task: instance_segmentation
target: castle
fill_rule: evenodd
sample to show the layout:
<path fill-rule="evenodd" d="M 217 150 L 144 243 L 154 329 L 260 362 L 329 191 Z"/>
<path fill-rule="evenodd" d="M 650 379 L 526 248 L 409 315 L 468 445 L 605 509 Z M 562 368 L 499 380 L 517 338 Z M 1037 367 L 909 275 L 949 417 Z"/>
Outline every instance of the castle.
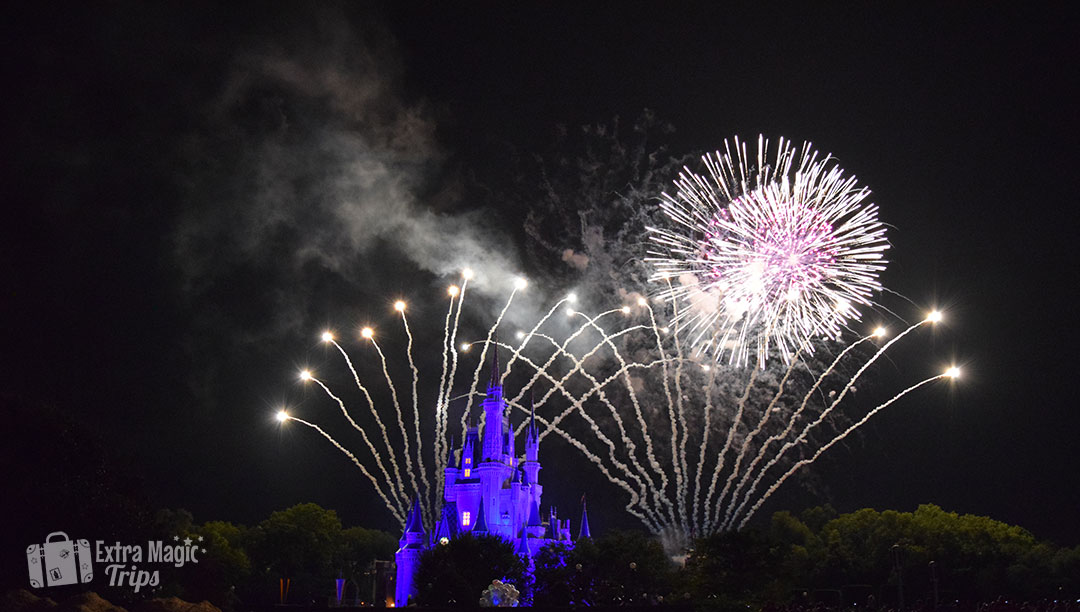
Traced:
<path fill-rule="evenodd" d="M 509 416 L 508 406 L 503 396 L 497 351 L 493 356 L 491 378 L 482 407 L 485 417 L 483 436 L 474 421 L 469 427 L 458 458 L 452 448 L 444 473 L 443 502 L 439 518 L 431 534 L 425 533 L 418 499 L 413 502 L 396 556 L 396 572 L 395 604 L 403 607 L 416 593 L 414 578 L 421 554 L 425 549 L 445 543 L 462 533 L 498 535 L 514 544 L 516 552 L 530 560 L 546 544 L 558 541 L 571 542 L 570 521 L 558 519 L 554 507 L 550 508 L 547 521 L 542 520 L 541 507 L 542 486 L 539 482 L 539 433 L 532 413 L 526 431 L 524 456 L 519 459 Z M 578 538 L 590 536 L 586 512 L 583 508 Z"/>

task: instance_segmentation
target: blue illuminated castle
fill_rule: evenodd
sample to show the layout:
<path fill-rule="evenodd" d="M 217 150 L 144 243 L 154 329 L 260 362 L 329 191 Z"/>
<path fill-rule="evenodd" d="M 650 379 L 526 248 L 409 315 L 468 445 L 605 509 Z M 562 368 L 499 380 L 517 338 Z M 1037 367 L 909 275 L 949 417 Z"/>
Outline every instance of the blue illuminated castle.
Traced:
<path fill-rule="evenodd" d="M 541 512 L 542 486 L 539 482 L 539 435 L 533 413 L 526 429 L 524 456 L 519 459 L 500 380 L 497 352 L 493 358 L 491 380 L 482 406 L 485 416 L 483 436 L 473 419 L 457 458 L 452 448 L 444 474 L 445 482 L 442 508 L 432 534 L 425 533 L 418 501 L 414 501 L 395 557 L 397 569 L 395 601 L 398 606 L 405 605 L 416 592 L 413 582 L 421 551 L 446 542 L 462 533 L 498 535 L 512 543 L 517 553 L 530 560 L 541 547 L 553 541 L 571 542 L 570 521 L 558 519 L 553 507 L 549 509 L 547 520 L 543 520 Z M 578 538 L 590 536 L 587 517 L 584 508 Z"/>

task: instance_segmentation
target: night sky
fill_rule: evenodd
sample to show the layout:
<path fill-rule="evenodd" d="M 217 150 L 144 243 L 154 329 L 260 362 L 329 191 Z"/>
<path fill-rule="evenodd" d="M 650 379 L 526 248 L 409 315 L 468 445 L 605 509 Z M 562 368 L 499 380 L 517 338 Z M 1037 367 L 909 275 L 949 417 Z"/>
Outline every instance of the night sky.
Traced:
<path fill-rule="evenodd" d="M 572 156 L 583 126 L 629 127 L 647 111 L 673 129 L 661 143 L 670 156 L 700 154 L 734 135 L 810 140 L 871 188 L 892 245 L 882 284 L 920 306 L 944 308 L 948 322 L 923 345 L 935 364 L 955 361 L 965 369 L 960 383 L 922 392 L 876 418 L 850 443 L 830 451 L 805 480 L 790 483 L 767 511 L 830 503 L 843 512 L 867 506 L 910 511 L 922 502 L 1015 523 L 1063 544 L 1080 544 L 1080 477 L 1073 445 L 1080 427 L 1076 398 L 1076 186 L 1076 20 L 1050 7 L 1009 12 L 987 6 L 786 8 L 780 4 L 738 10 L 715 3 L 442 3 L 356 3 L 271 9 L 264 3 L 146 5 L 121 3 L 7 9 L 3 29 L 3 192 L 0 398 L 5 416 L 5 491 L 43 491 L 37 498 L 7 498 L 28 543 L 60 527 L 38 521 L 50 493 L 69 488 L 83 444 L 106 458 L 99 476 L 139 492 L 149 507 L 187 508 L 200 520 L 258 522 L 274 510 L 310 500 L 337 510 L 348 524 L 395 528 L 359 472 L 311 431 L 279 428 L 271 417 L 280 404 L 327 416 L 325 401 L 294 381 L 298 366 L 334 363 L 316 339 L 325 325 L 344 330 L 365 322 L 392 328 L 391 302 L 401 295 L 415 305 L 419 329 L 441 324 L 444 289 L 461 261 L 513 273 L 560 269 L 561 262 L 533 261 L 522 226 L 528 213 L 532 160 Z M 616 491 L 569 450 L 564 463 L 545 454 L 545 500 L 575 508 L 583 488 Z M 925 373 L 920 351 L 908 351 L 884 368 L 882 387 Z M 597 502 L 592 527 L 636 525 L 615 502 Z M 51 521 L 94 511 L 91 499 L 44 513 Z M 567 288 L 549 283 L 535 287 L 538 306 Z M 479 299 L 470 325 L 486 329 L 488 300 Z M 76 432 L 61 440 L 57 422 Z"/>

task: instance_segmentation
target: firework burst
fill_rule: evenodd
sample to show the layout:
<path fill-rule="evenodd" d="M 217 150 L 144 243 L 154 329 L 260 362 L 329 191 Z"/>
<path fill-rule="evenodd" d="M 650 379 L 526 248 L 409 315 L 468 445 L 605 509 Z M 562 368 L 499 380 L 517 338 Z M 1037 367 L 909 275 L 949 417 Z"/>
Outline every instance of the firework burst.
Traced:
<path fill-rule="evenodd" d="M 861 318 L 857 306 L 871 306 L 873 294 L 881 289 L 877 275 L 885 268 L 884 251 L 888 248 L 884 225 L 877 219 L 877 207 L 866 201 L 871 192 L 837 166 L 829 155 L 821 157 L 808 142 L 799 150 L 782 138 L 771 160 L 768 141 L 759 136 L 755 163 L 750 163 L 745 142 L 724 143 L 724 151 L 702 157 L 708 177 L 684 169 L 675 183 L 675 195 L 663 194 L 660 206 L 672 227 L 650 229 L 651 247 L 648 259 L 655 269 L 651 279 L 665 283 L 660 295 L 676 307 L 675 323 L 683 327 L 699 351 L 711 353 L 719 360 L 726 352 L 732 364 L 747 364 L 753 354 L 762 368 L 772 350 L 788 363 L 797 351 L 813 351 L 813 337 L 837 338 L 850 322 Z"/>

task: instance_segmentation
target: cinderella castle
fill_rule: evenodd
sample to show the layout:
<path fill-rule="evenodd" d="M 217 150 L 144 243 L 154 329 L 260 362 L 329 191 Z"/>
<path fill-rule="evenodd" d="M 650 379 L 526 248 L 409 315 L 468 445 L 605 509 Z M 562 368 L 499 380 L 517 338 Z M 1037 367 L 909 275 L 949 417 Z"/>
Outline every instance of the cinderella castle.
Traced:
<path fill-rule="evenodd" d="M 530 561 L 539 549 L 551 542 L 572 542 L 569 519 L 559 520 L 553 507 L 549 508 L 547 520 L 542 519 L 541 502 L 543 487 L 540 483 L 539 436 L 533 412 L 526 430 L 524 456 L 519 458 L 500 379 L 497 351 L 493 356 L 491 378 L 482 406 L 485 425 L 482 433 L 473 418 L 459 454 L 452 450 L 445 469 L 443 503 L 439 518 L 432 533 L 425 533 L 418 500 L 413 502 L 396 556 L 395 603 L 403 607 L 416 593 L 414 578 L 421 554 L 425 549 L 445 543 L 462 533 L 497 535 L 512 543 L 517 553 Z M 587 515 L 583 506 L 578 538 L 590 537 Z"/>

